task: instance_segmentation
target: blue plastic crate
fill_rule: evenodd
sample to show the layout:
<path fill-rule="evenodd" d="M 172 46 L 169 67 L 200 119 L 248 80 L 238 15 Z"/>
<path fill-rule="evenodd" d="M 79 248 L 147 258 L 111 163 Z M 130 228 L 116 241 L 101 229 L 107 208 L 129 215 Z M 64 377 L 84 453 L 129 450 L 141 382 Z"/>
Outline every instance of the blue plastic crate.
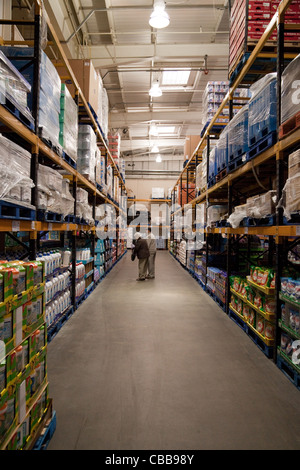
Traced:
<path fill-rule="evenodd" d="M 256 144 L 277 129 L 277 80 L 275 74 L 270 74 L 261 80 L 261 88 L 251 99 L 249 103 L 248 124 L 248 143 L 250 148 Z"/>

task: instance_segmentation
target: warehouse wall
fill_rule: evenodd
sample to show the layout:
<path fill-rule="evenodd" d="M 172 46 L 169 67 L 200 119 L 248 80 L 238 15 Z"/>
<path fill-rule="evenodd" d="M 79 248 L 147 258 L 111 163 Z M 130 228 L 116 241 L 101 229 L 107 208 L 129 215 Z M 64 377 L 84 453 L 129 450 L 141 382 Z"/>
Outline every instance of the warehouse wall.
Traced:
<path fill-rule="evenodd" d="M 167 197 L 169 188 L 173 188 L 177 180 L 176 178 L 172 179 L 130 179 L 126 180 L 126 184 L 127 188 L 133 192 L 128 196 L 134 195 L 138 199 L 146 199 L 151 198 L 152 192 L 152 187 L 159 187 L 164 188 L 165 192 L 165 197 Z"/>

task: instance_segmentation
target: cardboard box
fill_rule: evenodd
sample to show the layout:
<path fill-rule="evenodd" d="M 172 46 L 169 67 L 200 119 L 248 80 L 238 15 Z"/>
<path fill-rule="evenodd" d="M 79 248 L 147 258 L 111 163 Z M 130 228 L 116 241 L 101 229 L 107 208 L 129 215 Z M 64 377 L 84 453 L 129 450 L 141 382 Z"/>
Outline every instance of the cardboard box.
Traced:
<path fill-rule="evenodd" d="M 70 59 L 69 62 L 72 70 L 77 80 L 79 86 L 86 100 L 92 107 L 96 114 L 98 113 L 99 97 L 99 76 L 94 67 L 91 60 Z M 66 83 L 70 92 L 73 98 L 75 95 L 75 89 L 74 85 L 68 78 L 68 73 L 66 68 L 62 67 L 57 67 L 58 72 L 61 77 L 62 81 Z"/>
<path fill-rule="evenodd" d="M 185 159 L 189 159 L 192 155 L 198 145 L 200 141 L 200 135 L 195 135 L 197 136 L 189 135 L 191 136 L 186 136 L 184 147 L 184 157 Z"/>

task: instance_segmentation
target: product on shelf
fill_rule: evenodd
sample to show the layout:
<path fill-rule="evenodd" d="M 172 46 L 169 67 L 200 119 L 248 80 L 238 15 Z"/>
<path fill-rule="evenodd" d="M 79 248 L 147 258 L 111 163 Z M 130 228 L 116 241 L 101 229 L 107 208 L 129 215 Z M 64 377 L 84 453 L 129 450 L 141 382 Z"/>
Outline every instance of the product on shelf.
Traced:
<path fill-rule="evenodd" d="M 119 164 L 120 150 L 121 141 L 121 137 L 119 132 L 114 132 L 110 131 L 109 133 L 108 131 L 108 147 L 111 155 L 117 165 Z"/>
<path fill-rule="evenodd" d="M 278 202 L 279 207 L 283 207 L 284 211 L 284 216 L 289 220 L 291 219 L 294 212 L 300 212 L 300 171 L 290 178 L 288 178 L 283 189 L 282 196 L 281 200 Z"/>
<path fill-rule="evenodd" d="M 283 72 L 282 77 L 281 105 L 281 123 L 284 123 L 299 112 L 299 96 L 300 94 L 298 82 L 299 79 L 300 53 L 294 60 L 289 63 Z M 300 3 L 299 5 L 299 15 L 300 13 Z M 298 21 L 299 23 L 299 16 Z"/>
<path fill-rule="evenodd" d="M 60 214 L 63 214 L 64 217 L 74 213 L 74 199 L 70 192 L 68 180 L 63 178 L 63 176 L 57 171 L 49 167 L 39 164 L 38 167 L 38 200 L 37 207 L 42 210 Z"/>
<path fill-rule="evenodd" d="M 60 111 L 60 127 L 59 142 L 66 153 L 70 157 L 76 162 L 77 160 L 78 129 L 78 108 L 66 85 L 62 83 L 61 88 Z"/>
<path fill-rule="evenodd" d="M 94 223 L 93 214 L 93 209 L 91 205 L 88 200 L 88 192 L 82 188 L 77 188 L 77 201 L 76 208 L 77 212 L 76 215 L 77 216 L 83 219 L 89 224 L 91 225 Z"/>
<path fill-rule="evenodd" d="M 44 138 L 50 141 L 53 145 L 60 146 L 59 141 L 59 134 L 60 130 L 59 123 L 60 108 L 61 80 L 55 67 L 44 51 L 41 52 L 40 75 L 40 80 L 39 113 L 38 117 L 39 121 L 39 127 Z M 32 87 L 31 92 L 28 96 L 28 107 L 32 111 L 33 101 L 34 75 L 34 68 L 33 61 L 30 65 L 29 57 L 34 57 L 34 47 L 15 47 L 3 46 L 0 48 L 13 64 L 22 74 Z"/>
<path fill-rule="evenodd" d="M 251 98 L 249 102 L 248 113 L 248 140 L 249 148 L 257 144 L 257 142 L 271 134 L 273 132 L 277 130 L 277 73 L 270 73 L 265 76 L 256 82 L 251 87 Z"/>
<path fill-rule="evenodd" d="M 231 161 L 242 156 L 247 153 L 249 148 L 248 139 L 248 104 L 246 104 L 237 113 L 228 124 L 228 160 Z"/>
<path fill-rule="evenodd" d="M 220 173 L 222 170 L 227 169 L 228 161 L 228 147 L 229 143 L 228 138 L 228 127 L 226 126 L 224 130 L 221 133 L 217 142 L 215 149 L 216 170 L 216 174 Z"/>
<path fill-rule="evenodd" d="M 31 86 L 28 82 L 12 63 L 8 59 L 2 51 L 0 51 L 0 103 L 6 104 L 6 99 L 19 110 L 26 119 L 28 119 L 31 124 L 34 124 L 34 120 L 30 111 L 27 104 L 28 95 L 31 91 Z"/>
<path fill-rule="evenodd" d="M 226 216 L 227 212 L 227 206 L 225 205 L 213 205 L 207 208 L 207 227 L 211 227 L 215 222 L 219 222 L 221 220 Z"/>
<path fill-rule="evenodd" d="M 235 207 L 233 212 L 229 217 L 227 221 L 233 228 L 237 228 L 240 224 L 243 219 L 247 217 L 251 218 L 260 219 L 265 217 L 274 215 L 276 208 L 276 199 L 277 201 L 276 191 L 271 190 L 266 193 L 248 198 L 245 204 Z"/>
<path fill-rule="evenodd" d="M 97 138 L 92 126 L 88 125 L 79 125 L 78 132 L 78 147 L 77 168 L 80 173 L 92 182 L 94 183 L 95 181 L 96 153 L 97 155 Z"/>
<path fill-rule="evenodd" d="M 31 156 L 29 152 L 28 152 L 18 145 L 1 135 L 0 136 L 0 149 L 1 153 L 0 168 L 1 183 L 0 186 L 0 199 L 6 198 L 9 202 L 31 204 L 31 190 L 34 185 L 30 176 Z"/>

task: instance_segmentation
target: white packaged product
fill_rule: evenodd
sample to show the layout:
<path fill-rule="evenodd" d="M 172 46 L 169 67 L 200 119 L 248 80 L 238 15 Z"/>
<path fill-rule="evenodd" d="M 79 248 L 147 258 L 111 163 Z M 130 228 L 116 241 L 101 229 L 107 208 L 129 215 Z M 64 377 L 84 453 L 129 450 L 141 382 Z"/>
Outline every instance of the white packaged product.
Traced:
<path fill-rule="evenodd" d="M 0 173 L 1 177 L 0 190 L 0 198 L 12 198 L 22 202 L 22 193 L 24 198 L 24 202 L 30 202 L 30 192 L 34 185 L 30 177 L 30 169 L 31 155 L 25 150 L 0 134 L 0 151 L 1 155 L 0 164 Z M 25 190 L 22 192 L 22 187 Z"/>
<path fill-rule="evenodd" d="M 227 206 L 219 205 L 214 205 L 207 208 L 207 225 L 209 228 L 212 224 L 212 223 L 220 221 L 222 219 L 223 219 L 227 212 Z"/>

